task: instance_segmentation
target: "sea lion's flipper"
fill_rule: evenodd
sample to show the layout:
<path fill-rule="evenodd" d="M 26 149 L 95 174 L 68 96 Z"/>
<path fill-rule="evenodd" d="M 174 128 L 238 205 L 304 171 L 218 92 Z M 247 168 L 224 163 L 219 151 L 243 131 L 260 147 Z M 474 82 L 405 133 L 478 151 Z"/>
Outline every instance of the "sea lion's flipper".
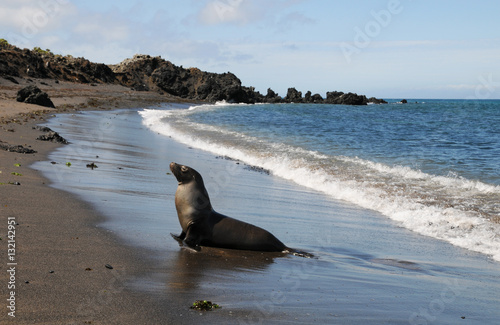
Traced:
<path fill-rule="evenodd" d="M 180 245 L 182 246 L 184 238 L 185 238 L 186 234 L 183 232 L 179 235 L 178 236 L 172 233 L 171 234 L 171 235 L 179 244 Z"/>
<path fill-rule="evenodd" d="M 171 236 L 179 243 L 179 246 L 183 247 L 190 250 L 195 251 L 197 252 L 201 250 L 200 246 L 196 245 L 193 245 L 192 243 L 185 240 L 186 236 L 187 235 L 183 232 L 179 235 L 178 236 L 172 233 L 171 232 Z"/>
<path fill-rule="evenodd" d="M 189 226 L 182 242 L 185 246 L 191 249 L 196 251 L 200 251 L 202 249 L 199 245 L 200 240 L 200 236 L 194 231 L 192 226 Z"/>
<path fill-rule="evenodd" d="M 184 241 L 184 245 L 181 247 L 183 248 L 193 252 L 197 252 L 201 251 L 201 247 L 199 246 L 190 246 L 186 243 Z"/>
<path fill-rule="evenodd" d="M 316 258 L 315 255 L 312 254 L 304 251 L 300 251 L 292 248 L 288 248 L 288 246 L 283 252 L 292 254 L 293 255 L 306 258 Z"/>

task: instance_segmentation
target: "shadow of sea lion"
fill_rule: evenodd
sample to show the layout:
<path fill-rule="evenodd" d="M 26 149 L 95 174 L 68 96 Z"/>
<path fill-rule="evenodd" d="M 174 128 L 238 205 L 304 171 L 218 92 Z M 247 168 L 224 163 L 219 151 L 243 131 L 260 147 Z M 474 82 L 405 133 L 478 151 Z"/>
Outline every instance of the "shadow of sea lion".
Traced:
<path fill-rule="evenodd" d="M 211 247 L 204 247 L 204 249 L 195 253 L 187 249 L 182 249 L 178 251 L 176 258 L 173 258 L 174 265 L 169 273 L 171 274 L 167 279 L 167 286 L 173 289 L 194 289 L 198 287 L 200 283 L 205 282 L 210 279 L 230 277 L 234 277 L 235 273 L 258 272 L 263 272 L 272 264 L 276 258 L 288 257 L 286 253 L 276 252 L 262 252 L 215 248 Z"/>
<path fill-rule="evenodd" d="M 376 264 L 380 264 L 393 267 L 396 267 L 408 270 L 417 271 L 422 271 L 422 268 L 416 263 L 408 261 L 394 259 L 386 258 L 373 258 L 368 261 Z"/>

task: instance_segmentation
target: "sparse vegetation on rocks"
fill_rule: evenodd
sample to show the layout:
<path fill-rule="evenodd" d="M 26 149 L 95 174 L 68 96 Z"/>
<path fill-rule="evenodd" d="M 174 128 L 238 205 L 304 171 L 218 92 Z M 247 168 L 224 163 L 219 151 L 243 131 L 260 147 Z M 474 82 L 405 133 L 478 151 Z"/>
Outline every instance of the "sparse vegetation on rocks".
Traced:
<path fill-rule="evenodd" d="M 205 72 L 193 67 L 186 69 L 162 58 L 139 54 L 116 65 L 108 65 L 100 63 L 94 63 L 84 58 L 75 58 L 70 55 L 65 56 L 54 54 L 48 49 L 44 50 L 39 47 L 32 49 L 20 49 L 11 45 L 5 39 L 0 39 L 0 76 L 8 77 L 35 78 L 46 78 L 90 84 L 106 83 L 123 85 L 137 91 L 154 91 L 175 96 L 184 99 L 211 102 L 224 100 L 228 102 L 247 103 L 320 103 L 355 105 L 365 105 L 369 103 L 384 103 L 386 101 L 353 93 L 333 92 L 328 92 L 325 99 L 319 94 L 312 94 L 309 90 L 303 98 L 302 92 L 290 87 L 284 99 L 269 88 L 266 95 L 262 95 L 252 87 L 243 86 L 240 79 L 230 72 L 222 73 Z"/>

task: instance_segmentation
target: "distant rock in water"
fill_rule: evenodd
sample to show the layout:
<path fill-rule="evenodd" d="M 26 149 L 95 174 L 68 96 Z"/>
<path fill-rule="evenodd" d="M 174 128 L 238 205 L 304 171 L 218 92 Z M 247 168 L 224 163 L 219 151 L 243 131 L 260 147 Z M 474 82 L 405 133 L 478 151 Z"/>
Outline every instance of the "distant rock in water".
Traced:
<path fill-rule="evenodd" d="M 388 102 L 382 99 L 378 99 L 374 97 L 372 97 L 368 99 L 368 103 L 379 104 L 387 104 Z"/>
<path fill-rule="evenodd" d="M 263 100 L 263 102 L 270 103 L 277 103 L 282 102 L 283 99 L 276 93 L 270 88 L 268 88 L 267 93 Z"/>
<path fill-rule="evenodd" d="M 309 91 L 305 94 L 304 99 L 304 101 L 307 103 L 323 103 L 323 98 L 320 94 L 316 94 L 312 95 L 311 91 Z"/>
<path fill-rule="evenodd" d="M 41 90 L 36 86 L 31 85 L 24 88 L 18 91 L 16 100 L 19 102 L 23 102 L 42 106 L 47 107 L 55 108 L 54 104 L 50 99 L 47 93 L 46 93 Z"/>
<path fill-rule="evenodd" d="M 327 95 L 325 102 L 330 104 L 353 105 L 367 105 L 368 103 L 368 99 L 363 95 L 357 95 L 359 94 L 348 92 L 350 93 L 346 93 L 335 91 L 333 92 L 328 92 Z"/>
<path fill-rule="evenodd" d="M 407 104 L 408 103 L 406 99 L 402 99 L 404 100 L 401 100 L 402 105 L 403 104 Z"/>
<path fill-rule="evenodd" d="M 302 92 L 298 91 L 294 88 L 288 88 L 288 91 L 286 96 L 284 99 L 285 102 L 294 103 L 298 103 L 302 102 Z"/>

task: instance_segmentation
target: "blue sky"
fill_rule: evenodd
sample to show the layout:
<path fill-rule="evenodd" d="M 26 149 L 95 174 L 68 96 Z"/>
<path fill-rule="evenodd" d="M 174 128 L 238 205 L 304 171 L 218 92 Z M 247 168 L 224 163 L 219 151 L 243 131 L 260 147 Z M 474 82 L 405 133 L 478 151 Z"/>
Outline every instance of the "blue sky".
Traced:
<path fill-rule="evenodd" d="M 18 46 L 30 48 L 37 46 L 50 49 L 55 53 L 82 56 L 96 62 L 117 63 L 138 53 L 159 56 L 176 64 L 219 73 L 229 71 L 235 73 L 245 86 L 253 86 L 264 95 L 269 87 L 284 96 L 288 87 L 294 87 L 304 93 L 308 90 L 323 95 L 329 90 L 350 91 L 382 98 L 468 98 L 489 99 L 500 99 L 500 1 L 490 0 L 364 0 L 167 0 L 157 1 L 113 0 L 109 1 L 33 0 L 3 0 L 0 4 L 0 37 Z"/>

